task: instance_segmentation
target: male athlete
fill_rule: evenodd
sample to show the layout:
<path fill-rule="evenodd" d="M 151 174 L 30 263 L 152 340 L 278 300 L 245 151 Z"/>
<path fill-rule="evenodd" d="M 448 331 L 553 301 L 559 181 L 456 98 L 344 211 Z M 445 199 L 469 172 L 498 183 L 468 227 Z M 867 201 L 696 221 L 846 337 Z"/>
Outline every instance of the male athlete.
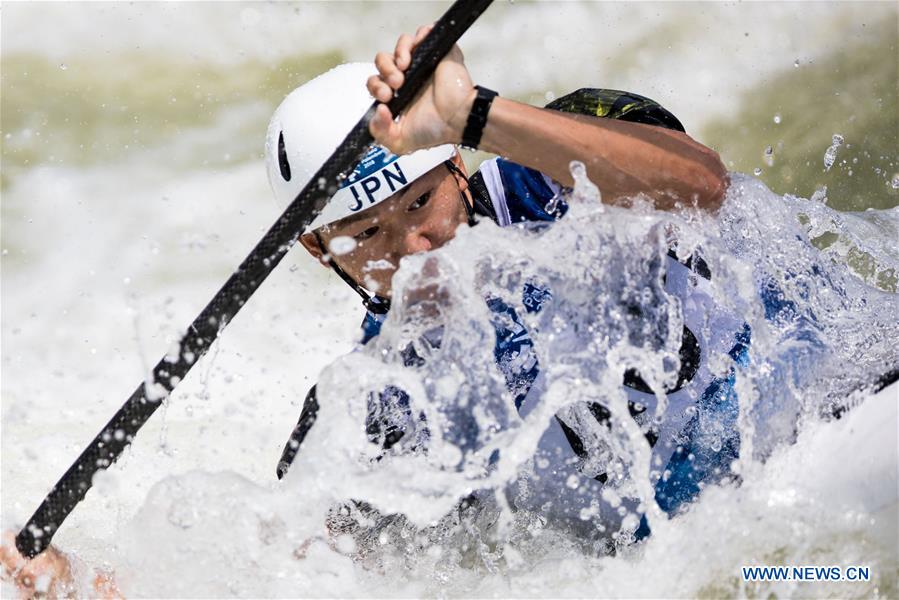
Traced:
<path fill-rule="evenodd" d="M 582 89 L 559 99 L 542 109 L 512 101 L 473 85 L 458 46 L 439 64 L 430 83 L 398 120 L 385 105 L 402 83 L 414 47 L 430 30 L 424 26 L 413 36 L 400 36 L 393 53 L 378 53 L 374 65 L 345 64 L 318 77 L 292 92 L 272 116 L 266 147 L 269 178 L 277 198 L 285 205 L 295 197 L 375 97 L 380 103 L 369 125 L 378 144 L 344 183 L 300 240 L 310 253 L 335 272 L 360 295 L 367 310 L 363 326 L 363 345 L 377 337 L 392 299 L 392 277 L 403 257 L 439 248 L 454 238 L 457 229 L 488 218 L 503 226 L 527 222 L 554 222 L 566 213 L 565 190 L 573 184 L 570 162 L 580 161 L 608 204 L 625 204 L 636 196 L 650 199 L 656 208 L 694 207 L 714 212 L 723 200 L 728 176 L 716 153 L 687 137 L 679 121 L 656 103 L 640 96 L 608 90 Z M 702 358 L 711 350 L 743 362 L 749 341 L 739 321 L 718 322 L 727 333 L 708 332 L 710 297 L 698 297 L 704 285 L 686 282 L 711 277 L 701 258 L 681 263 L 671 255 L 665 267 L 666 292 L 684 299 L 684 325 L 677 385 L 666 390 L 669 403 L 662 428 L 649 425 L 656 401 L 652 388 L 635 373 L 628 373 L 624 381 L 632 414 L 646 433 L 657 469 L 670 475 L 656 484 L 656 500 L 669 514 L 697 495 L 702 484 L 725 478 L 738 449 L 733 375 L 715 377 Z M 558 418 L 547 428 L 540 445 L 528 493 L 511 501 L 515 507 L 537 510 L 560 528 L 590 537 L 609 528 L 599 522 L 608 515 L 585 521 L 584 510 L 594 508 L 608 474 L 581 469 L 591 451 L 564 419 Z M 496 299 L 485 299 L 494 315 L 497 341 L 494 353 L 520 416 L 525 417 L 539 401 L 540 372 L 527 331 L 513 309 Z M 371 440 L 387 449 L 399 444 L 416 445 L 417 427 L 403 390 L 388 387 L 371 405 L 367 429 Z M 318 405 L 313 387 L 277 470 L 280 478 L 286 472 L 307 430 L 313 425 Z M 714 453 L 694 442 L 698 434 L 697 411 L 704 417 L 714 412 L 722 434 Z M 459 156 L 458 145 L 487 151 L 502 157 L 486 161 L 470 179 Z M 538 310 L 551 293 L 526 285 L 522 302 L 529 312 Z M 598 399 L 587 408 L 598 423 L 609 424 L 610 413 Z M 644 522 L 632 534 L 639 538 L 649 533 Z M 573 472 L 581 478 L 577 486 L 569 484 Z"/>
<path fill-rule="evenodd" d="M 355 185 L 343 187 L 301 241 L 308 251 L 321 259 L 331 239 L 349 237 L 357 242 L 353 251 L 329 262 L 356 283 L 389 300 L 391 276 L 402 256 L 437 248 L 449 240 L 482 198 L 491 200 L 485 210 L 501 209 L 495 216 L 500 225 L 536 217 L 532 214 L 506 214 L 501 205 L 502 188 L 514 185 L 503 168 L 507 166 L 532 178 L 537 171 L 547 187 L 571 186 L 570 161 L 584 162 L 589 178 L 600 186 L 604 203 L 621 204 L 639 195 L 649 198 L 659 210 L 691 205 L 714 212 L 721 203 L 727 183 L 726 170 L 715 152 L 689 138 L 676 118 L 647 98 L 604 90 L 587 91 L 552 103 L 561 110 L 542 109 L 509 100 L 473 85 L 457 46 L 438 66 L 432 81 L 398 121 L 384 103 L 378 106 L 369 129 L 380 145 L 401 158 L 397 163 L 415 165 L 398 173 L 385 167 L 386 153 L 376 150 L 351 180 Z M 266 147 L 270 181 L 280 201 L 291 201 L 350 128 L 359 112 L 348 109 L 360 95 L 348 85 L 348 71 L 302 86 L 287 98 L 273 118 Z M 392 54 L 380 52 L 374 61 L 378 71 L 367 80 L 368 91 L 380 102 L 388 102 L 401 83 L 414 46 L 430 29 L 421 27 L 415 37 L 401 36 Z M 469 191 L 464 166 L 453 145 L 473 146 L 504 158 L 486 163 L 476 181 L 487 188 L 490 197 Z M 393 268 L 364 271 L 369 260 L 388 260 Z M 418 209 L 427 206 L 433 218 L 424 219 Z M 577 113 L 592 110 L 592 115 L 613 117 L 604 119 Z M 402 217 L 384 218 L 403 210 Z M 460 190 L 467 199 L 460 203 Z"/>
<path fill-rule="evenodd" d="M 370 131 L 382 148 L 373 150 L 300 240 L 306 250 L 336 272 L 363 297 L 367 311 L 364 342 L 376 336 L 391 299 L 391 279 L 402 257 L 438 248 L 452 239 L 458 228 L 488 217 L 502 226 L 528 221 L 554 221 L 564 215 L 564 200 L 551 212 L 546 205 L 574 182 L 568 167 L 573 160 L 584 163 L 589 178 L 601 188 L 604 203 L 625 204 L 636 195 L 649 199 L 658 210 L 684 206 L 716 211 L 723 199 L 727 185 L 726 170 L 715 152 L 688 137 L 675 117 L 647 98 L 608 90 L 580 90 L 542 109 L 515 102 L 473 85 L 457 46 L 438 66 L 429 84 L 398 121 L 382 103 L 371 120 Z M 285 100 L 272 119 L 266 147 L 269 176 L 277 196 L 284 202 L 292 200 L 374 97 L 384 104 L 401 85 L 414 48 L 431 28 L 422 26 L 414 36 L 401 35 L 393 51 L 377 54 L 374 68 L 345 65 L 299 88 Z M 8 532 L 0 549 L 4 572 L 26 594 L 34 594 L 36 585 L 54 595 L 74 592 L 69 560 L 52 547 L 30 562 L 19 555 Z M 698 485 L 710 472 L 708 463 L 674 445 L 672 432 L 647 433 L 674 473 L 667 487 L 660 482 L 656 489 L 661 508 L 671 511 L 698 492 Z M 597 496 L 605 474 L 591 474 L 574 499 L 561 496 L 570 466 L 552 463 L 541 475 L 546 489 L 533 496 L 544 508 L 546 496 L 558 497 L 553 510 L 562 522 L 570 522 L 585 498 Z M 726 397 L 727 381 L 705 378 L 695 359 L 703 342 L 685 328 L 681 374 L 687 385 L 669 391 L 669 399 L 697 384 L 703 399 Z M 527 340 L 517 340 L 515 347 L 496 348 L 522 416 L 529 408 L 527 393 L 539 374 L 535 365 L 525 373 L 511 372 L 507 358 L 529 352 Z M 563 422 L 556 421 L 541 441 L 541 451 L 563 448 L 577 455 L 585 450 Z M 502 156 L 486 163 L 469 179 L 455 146 L 460 144 Z M 672 259 L 667 281 L 675 288 L 687 273 L 708 270 L 699 262 L 685 266 Z M 98 596 L 119 596 L 109 576 L 99 574 L 94 584 Z M 382 428 L 377 441 L 386 447 L 403 438 L 402 427 Z M 628 392 L 647 400 L 653 394 L 638 377 L 630 378 Z M 609 417 L 598 403 L 589 407 L 599 422 Z M 692 422 L 681 417 L 679 432 L 689 437 Z M 745 348 L 736 340 L 732 353 L 737 360 Z M 289 466 L 289 459 L 279 464 L 279 475 Z M 496 312 L 509 312 L 508 307 L 490 306 Z M 725 460 L 736 450 L 723 449 Z"/>

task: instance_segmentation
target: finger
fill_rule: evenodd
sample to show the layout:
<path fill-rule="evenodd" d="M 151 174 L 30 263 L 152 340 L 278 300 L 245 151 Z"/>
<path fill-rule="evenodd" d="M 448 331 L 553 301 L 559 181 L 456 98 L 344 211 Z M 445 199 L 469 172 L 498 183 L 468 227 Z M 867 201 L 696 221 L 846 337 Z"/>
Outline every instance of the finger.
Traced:
<path fill-rule="evenodd" d="M 367 81 L 367 88 L 372 97 L 380 102 L 385 103 L 389 102 L 393 97 L 393 90 L 377 75 L 372 75 Z"/>
<path fill-rule="evenodd" d="M 421 26 L 417 29 L 414 42 L 414 46 L 417 46 L 426 36 L 433 28 L 433 22 L 432 24 L 426 25 Z"/>
<path fill-rule="evenodd" d="M 11 574 L 18 572 L 27 562 L 18 552 L 9 551 L 5 546 L 0 549 L 0 562 L 2 562 L 4 573 Z"/>
<path fill-rule="evenodd" d="M 0 546 L 0 561 L 5 569 L 10 573 L 17 571 L 23 567 L 27 561 L 20 553 L 15 545 L 15 535 L 11 530 L 3 533 L 2 542 Z"/>
<path fill-rule="evenodd" d="M 398 89 L 402 84 L 404 78 L 402 73 L 397 67 L 394 61 L 393 55 L 383 52 L 379 52 L 375 58 L 375 65 L 378 70 L 382 80 L 384 81 L 394 89 Z"/>
<path fill-rule="evenodd" d="M 16 585 L 23 594 L 21 595 L 28 598 L 32 597 L 37 579 L 37 575 L 34 568 L 30 562 L 14 574 L 14 580 Z"/>
<path fill-rule="evenodd" d="M 369 126 L 369 130 L 376 141 L 384 145 L 390 129 L 390 124 L 392 121 L 392 115 L 389 109 L 386 105 L 382 104 L 376 108 L 375 112 L 370 121 Z"/>
<path fill-rule="evenodd" d="M 15 543 L 15 539 L 16 535 L 13 530 L 5 530 L 2 534 L 2 538 L 0 538 L 3 547 L 16 548 Z"/>
<path fill-rule="evenodd" d="M 402 149 L 399 144 L 400 136 L 400 126 L 393 119 L 390 111 L 385 104 L 380 104 L 377 108 L 369 124 L 369 131 L 378 143 L 386 147 L 392 152 L 396 154 L 402 154 Z"/>
<path fill-rule="evenodd" d="M 413 37 L 407 34 L 402 34 L 398 40 L 395 50 L 394 56 L 396 65 L 401 71 L 405 71 L 408 67 L 411 61 L 411 52 L 413 44 Z"/>
<path fill-rule="evenodd" d="M 17 578 L 18 585 L 23 588 L 30 591 L 38 587 L 47 586 L 50 594 L 59 585 L 64 585 L 71 580 L 71 567 L 67 558 L 52 547 L 50 547 L 25 565 L 21 570 Z"/>

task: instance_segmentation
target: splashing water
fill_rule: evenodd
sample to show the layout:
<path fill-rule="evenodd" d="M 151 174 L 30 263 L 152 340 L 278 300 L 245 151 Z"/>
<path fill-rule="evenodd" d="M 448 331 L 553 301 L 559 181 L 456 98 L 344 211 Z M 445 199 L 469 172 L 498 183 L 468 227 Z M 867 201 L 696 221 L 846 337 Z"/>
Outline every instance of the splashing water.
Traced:
<path fill-rule="evenodd" d="M 776 195 L 739 176 L 728 205 L 716 219 L 607 210 L 586 227 L 607 218 L 621 233 L 601 226 L 592 241 L 562 220 L 552 232 L 497 230 L 486 222 L 435 255 L 435 269 L 455 267 L 478 293 L 445 295 L 472 303 L 469 317 L 410 305 L 425 317 L 460 328 L 439 348 L 420 342 L 427 364 L 409 369 L 391 353 L 423 330 L 396 311 L 377 346 L 333 367 L 321 393 L 340 401 L 307 438 L 288 480 L 273 490 L 274 465 L 305 393 L 331 355 L 345 352 L 357 325 L 355 296 L 297 248 L 267 282 L 196 371 L 148 425 L 116 467 L 98 476 L 94 487 L 54 540 L 70 556 L 111 569 L 128 597 L 466 596 L 639 597 L 897 597 L 896 387 L 875 396 L 849 390 L 889 366 L 896 337 L 888 321 L 897 284 L 897 211 L 834 212 L 895 205 L 899 179 L 888 131 L 894 131 L 896 8 L 892 3 L 716 4 L 691 12 L 670 3 L 495 3 L 464 40 L 471 71 L 509 96 L 539 105 L 575 88 L 609 82 L 662 102 L 736 170 L 762 169 L 772 189 L 813 196 L 816 202 Z M 264 5 L 21 3 L 4 7 L 3 260 L 3 529 L 21 525 L 62 471 L 142 376 L 142 365 L 159 357 L 275 218 L 258 158 L 259 135 L 284 92 L 340 61 L 369 59 L 389 31 L 410 31 L 434 18 L 433 4 L 411 2 L 400 13 L 378 3 Z M 712 297 L 753 327 L 751 363 L 736 374 L 742 408 L 740 481 L 707 486 L 688 512 L 669 519 L 643 498 L 659 473 L 641 434 L 654 423 L 632 419 L 620 396 L 610 398 L 615 431 L 594 430 L 576 409 L 566 415 L 591 444 L 597 459 L 576 468 L 615 475 L 574 520 L 580 532 L 548 518 L 540 505 L 506 510 L 521 490 L 540 490 L 526 474 L 554 466 L 526 453 L 555 421 L 537 408 L 523 416 L 498 400 L 473 422 L 507 420 L 508 435 L 439 436 L 428 455 L 359 459 L 377 454 L 360 434 L 366 399 L 340 393 L 347 380 L 379 388 L 371 370 L 385 371 L 382 381 L 425 388 L 412 402 L 431 406 L 427 422 L 466 423 L 460 400 L 478 398 L 467 382 L 483 376 L 484 393 L 513 394 L 492 366 L 493 354 L 462 338 L 471 330 L 489 340 L 496 335 L 495 313 L 483 313 L 483 291 L 522 305 L 516 286 L 479 281 L 469 270 L 485 274 L 536 270 L 555 293 L 542 314 L 522 314 L 539 347 L 547 412 L 571 379 L 560 369 L 599 368 L 582 385 L 595 389 L 606 376 L 617 391 L 623 366 L 639 363 L 645 381 L 663 386 L 676 371 L 677 308 L 648 272 L 660 273 L 641 241 L 661 234 L 662 223 L 675 223 L 683 256 L 697 246 L 713 271 Z M 600 259 L 652 292 L 643 338 L 613 316 L 588 318 L 587 307 L 615 305 L 577 297 L 562 248 L 599 256 L 596 243 L 613 248 Z M 871 565 L 871 583 L 743 584 L 738 569 L 743 564 L 851 564 Z M 621 355 L 590 364 L 561 344 L 590 338 L 578 321 L 600 322 Z M 822 136 L 831 131 L 856 141 L 837 150 L 837 167 L 821 178 Z M 596 489 L 566 475 L 543 485 L 561 497 Z M 427 522 L 470 488 L 479 500 L 470 509 Z M 629 546 L 626 532 L 647 512 L 653 535 Z M 491 500 L 489 489 L 518 463 L 524 474 Z M 495 271 L 459 244 L 470 239 L 499 262 Z M 702 422 L 709 451 L 716 451 L 720 421 Z M 769 322 L 758 289 L 784 300 Z M 536 23 L 549 33 L 537 45 L 517 33 Z M 858 404 L 837 422 L 823 422 L 816 415 Z M 413 261 L 402 273 L 410 289 L 423 282 Z M 540 246 L 554 235 L 566 241 L 545 260 Z M 782 413 L 765 412 L 767 395 L 786 399 Z M 774 166 L 757 155 L 770 143 L 776 153 Z M 398 487 L 399 469 L 415 460 L 411 476 Z M 583 276 L 614 284 L 589 266 Z M 495 462 L 477 453 L 500 448 Z M 4 580 L 0 597 L 16 595 Z M 557 357 L 572 362 L 547 371 Z M 395 266 L 372 262 L 370 272 Z"/>
<path fill-rule="evenodd" d="M 328 247 L 331 253 L 336 256 L 340 256 L 350 253 L 356 246 L 356 242 L 352 237 L 346 236 L 338 236 L 331 240 Z"/>
<path fill-rule="evenodd" d="M 602 205 L 597 190 L 577 167 L 567 215 L 554 225 L 498 228 L 488 221 L 459 231 L 455 240 L 437 251 L 405 258 L 394 280 L 394 305 L 379 338 L 328 367 L 319 381 L 320 414 L 282 488 L 268 491 L 232 474 L 191 473 L 158 483 L 121 536 L 118 570 L 122 587 L 137 595 L 269 596 L 314 593 L 325 596 L 641 595 L 894 595 L 897 552 L 889 534 L 896 524 L 896 402 L 880 394 L 831 423 L 832 416 L 863 401 L 865 385 L 897 363 L 898 296 L 866 285 L 846 266 L 845 247 L 861 247 L 884 269 L 899 266 L 894 245 L 870 243 L 869 228 L 899 228 L 898 209 L 857 216 L 836 213 L 820 203 L 774 194 L 752 177 L 733 174 L 727 201 L 716 218 L 690 212 L 675 216 L 638 205 L 631 211 Z M 646 432 L 676 417 L 678 408 L 663 392 L 678 375 L 682 325 L 690 308 L 666 289 L 664 264 L 675 240 L 678 259 L 702 257 L 710 272 L 709 293 L 715 304 L 698 336 L 712 339 L 716 330 L 752 329 L 749 360 L 734 372 L 740 457 L 732 467 L 737 476 L 708 487 L 686 513 L 670 518 L 655 501 L 653 487 L 660 476 Z M 554 519 L 539 478 L 550 477 L 537 450 L 558 413 L 597 453 L 579 469 L 612 474 L 595 500 L 572 521 Z M 519 411 L 494 352 L 497 315 L 487 305 L 499 300 L 522 315 L 541 368 L 538 404 Z M 743 564 L 870 564 L 873 581 L 863 584 L 747 584 L 738 578 Z M 385 452 L 384 433 L 365 428 L 373 397 L 387 388 L 403 389 L 408 403 L 381 416 L 401 422 L 406 434 Z M 644 420 L 632 418 L 621 380 L 636 368 L 657 397 Z M 721 452 L 722 422 L 709 420 L 699 440 L 703 452 Z M 610 411 L 609 427 L 582 417 L 584 402 L 600 398 Z M 539 310 L 528 310 L 521 292 L 528 284 L 548 291 Z M 726 372 L 733 363 L 712 344 L 706 370 Z M 822 232 L 835 230 L 843 242 L 819 250 L 811 241 Z M 594 492 L 575 471 L 552 484 Z M 632 545 L 634 528 L 644 515 L 653 531 L 648 540 Z"/>
<path fill-rule="evenodd" d="M 825 171 L 829 171 L 836 160 L 837 152 L 844 142 L 843 136 L 839 134 L 833 134 L 832 139 L 832 143 L 825 152 L 823 160 Z"/>

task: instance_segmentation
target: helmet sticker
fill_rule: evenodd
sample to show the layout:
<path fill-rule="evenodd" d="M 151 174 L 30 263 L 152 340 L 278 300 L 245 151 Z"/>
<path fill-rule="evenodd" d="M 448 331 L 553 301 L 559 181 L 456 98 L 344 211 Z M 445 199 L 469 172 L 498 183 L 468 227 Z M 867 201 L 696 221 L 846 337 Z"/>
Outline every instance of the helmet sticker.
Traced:
<path fill-rule="evenodd" d="M 287 157 L 284 140 L 283 131 L 281 131 L 279 135 L 278 148 L 278 155 L 280 171 L 284 180 L 289 182 L 291 178 L 291 172 L 289 163 Z"/>

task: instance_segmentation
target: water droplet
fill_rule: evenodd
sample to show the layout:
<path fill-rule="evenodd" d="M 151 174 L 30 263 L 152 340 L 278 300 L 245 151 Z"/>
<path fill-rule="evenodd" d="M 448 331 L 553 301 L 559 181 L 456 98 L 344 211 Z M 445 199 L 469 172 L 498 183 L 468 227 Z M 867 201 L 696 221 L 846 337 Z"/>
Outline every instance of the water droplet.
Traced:
<path fill-rule="evenodd" d="M 810 199 L 813 202 L 819 202 L 823 204 L 827 204 L 827 188 L 828 187 L 824 186 L 816 190 L 812 195 Z"/>
<path fill-rule="evenodd" d="M 380 289 L 380 284 L 373 278 L 369 275 L 365 275 L 363 281 L 366 288 L 375 293 Z"/>
<path fill-rule="evenodd" d="M 611 488 L 603 487 L 601 490 L 600 494 L 604 501 L 610 506 L 614 508 L 621 506 L 621 499 L 617 492 Z"/>
<path fill-rule="evenodd" d="M 844 139 L 842 135 L 833 133 L 831 146 L 827 148 L 823 159 L 824 163 L 825 171 L 829 171 L 834 164 L 839 147 L 843 145 Z"/>
<path fill-rule="evenodd" d="M 800 66 L 800 62 L 799 59 L 796 59 L 793 64 L 794 67 L 797 68 Z"/>
<path fill-rule="evenodd" d="M 773 120 L 775 124 L 779 124 L 782 122 L 782 118 L 780 114 L 781 113 L 776 113 L 773 118 Z"/>
<path fill-rule="evenodd" d="M 769 167 L 773 166 L 774 162 L 774 151 L 772 146 L 767 146 L 764 151 L 764 157 L 763 157 L 765 164 Z"/>
<path fill-rule="evenodd" d="M 762 173 L 762 169 L 757 167 L 757 168 L 754 169 L 753 174 L 756 176 L 760 176 Z"/>
<path fill-rule="evenodd" d="M 899 173 L 895 174 L 894 174 L 891 180 L 891 187 L 894 189 L 899 189 Z"/>
<path fill-rule="evenodd" d="M 59 66 L 60 70 L 66 71 L 68 68 L 68 67 L 65 63 L 61 63 Z"/>
<path fill-rule="evenodd" d="M 331 253 L 336 256 L 341 256 L 352 252 L 356 246 L 356 242 L 352 237 L 346 236 L 337 236 L 329 242 L 328 247 Z"/>

